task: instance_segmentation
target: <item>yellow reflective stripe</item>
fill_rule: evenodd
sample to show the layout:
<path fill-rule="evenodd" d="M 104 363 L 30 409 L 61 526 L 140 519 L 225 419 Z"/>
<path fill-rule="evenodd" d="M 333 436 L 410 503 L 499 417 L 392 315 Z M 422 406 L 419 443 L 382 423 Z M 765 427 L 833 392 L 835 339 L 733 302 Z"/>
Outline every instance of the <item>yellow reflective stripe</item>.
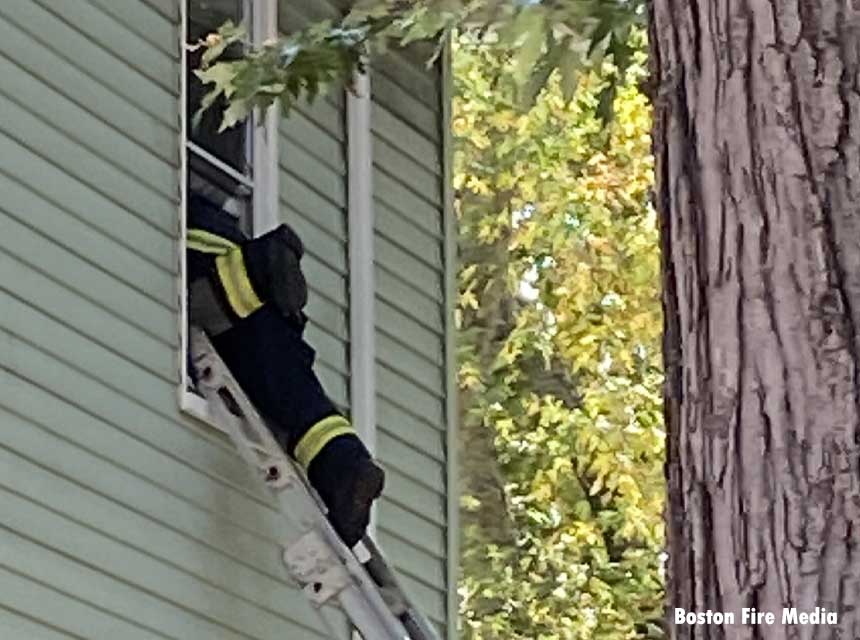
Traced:
<path fill-rule="evenodd" d="M 300 440 L 295 449 L 294 456 L 302 467 L 307 470 L 311 462 L 332 439 L 341 435 L 355 434 L 354 430 L 347 419 L 339 415 L 333 415 L 318 422 L 310 428 Z"/>
<path fill-rule="evenodd" d="M 242 253 L 240 248 L 231 249 L 226 255 L 217 256 L 216 261 L 216 267 L 223 287 L 231 307 L 239 317 L 245 318 L 263 305 L 253 288 L 247 273 Z"/>
<path fill-rule="evenodd" d="M 223 247 L 213 246 L 195 241 L 189 239 L 186 243 L 186 248 L 202 253 L 222 255 L 227 253 L 229 249 Z"/>
<path fill-rule="evenodd" d="M 193 243 L 198 246 L 207 246 L 211 248 L 220 248 L 224 254 L 228 250 L 236 248 L 239 246 L 228 239 L 207 231 L 200 229 L 193 228 L 188 230 L 187 235 L 187 239 L 189 246 Z"/>

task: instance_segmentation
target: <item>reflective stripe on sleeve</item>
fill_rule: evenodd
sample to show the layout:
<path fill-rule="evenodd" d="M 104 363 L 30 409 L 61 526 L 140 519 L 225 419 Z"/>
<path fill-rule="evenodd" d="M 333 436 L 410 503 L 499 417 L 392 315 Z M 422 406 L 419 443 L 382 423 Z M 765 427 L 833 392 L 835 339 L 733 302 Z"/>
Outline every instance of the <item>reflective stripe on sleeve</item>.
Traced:
<path fill-rule="evenodd" d="M 312 461 L 332 439 L 341 435 L 356 435 L 355 431 L 346 418 L 340 415 L 334 415 L 323 419 L 312 426 L 299 441 L 295 448 L 294 456 L 299 463 L 306 471 Z"/>
<path fill-rule="evenodd" d="M 232 309 L 240 318 L 244 318 L 263 306 L 249 279 L 241 249 L 237 247 L 223 255 L 219 255 L 216 259 L 216 266 L 219 278 Z"/>
<path fill-rule="evenodd" d="M 186 247 L 191 250 L 196 251 L 201 253 L 221 255 L 225 254 L 230 250 L 222 247 L 214 246 L 194 241 L 189 238 L 186 243 Z"/>
<path fill-rule="evenodd" d="M 187 248 L 204 253 L 209 253 L 223 255 L 229 251 L 238 247 L 237 244 L 227 239 L 207 231 L 192 228 L 187 231 Z"/>

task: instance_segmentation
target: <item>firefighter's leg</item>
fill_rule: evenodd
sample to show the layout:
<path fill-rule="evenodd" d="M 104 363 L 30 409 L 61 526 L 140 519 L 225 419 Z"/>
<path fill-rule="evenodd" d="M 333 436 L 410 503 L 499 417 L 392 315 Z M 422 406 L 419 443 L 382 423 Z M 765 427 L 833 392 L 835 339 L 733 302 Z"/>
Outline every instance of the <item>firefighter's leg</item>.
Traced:
<path fill-rule="evenodd" d="M 213 338 L 213 344 L 251 401 L 280 430 L 275 435 L 286 449 L 305 469 L 311 482 L 329 509 L 331 521 L 349 547 L 354 545 L 363 535 L 368 523 L 371 504 L 382 490 L 385 475 L 376 465 L 347 420 L 341 415 L 328 397 L 313 370 L 315 352 L 302 338 L 302 331 L 269 305 L 239 321 L 229 330 Z"/>

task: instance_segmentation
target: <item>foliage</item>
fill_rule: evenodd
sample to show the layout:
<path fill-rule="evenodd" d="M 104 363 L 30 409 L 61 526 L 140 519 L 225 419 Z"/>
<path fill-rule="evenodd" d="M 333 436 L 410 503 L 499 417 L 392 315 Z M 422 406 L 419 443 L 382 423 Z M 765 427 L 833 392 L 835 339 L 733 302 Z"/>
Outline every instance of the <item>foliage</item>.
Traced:
<path fill-rule="evenodd" d="M 516 84 L 518 105 L 530 107 L 554 70 L 559 70 L 562 94 L 568 99 L 573 96 L 579 74 L 610 56 L 622 74 L 631 62 L 633 50 L 629 45 L 631 29 L 643 20 L 643 0 L 359 0 L 342 22 L 322 21 L 297 32 L 246 49 L 245 54 L 236 60 L 221 58 L 231 44 L 244 40 L 244 30 L 229 22 L 198 45 L 207 48 L 198 75 L 204 84 L 212 85 L 201 107 L 201 112 L 212 106 L 221 95 L 229 103 L 222 120 L 222 129 L 232 126 L 256 107 L 267 108 L 278 100 L 285 114 L 301 98 L 314 98 L 334 84 L 349 80 L 369 60 L 391 46 L 404 46 L 419 39 L 437 42 L 436 54 L 453 31 L 458 30 L 493 44 L 494 49 L 511 60 L 506 70 Z M 600 102 L 606 116 L 614 94 L 614 82 L 604 86 Z"/>
<path fill-rule="evenodd" d="M 459 296 L 463 554 L 460 612 L 464 638 L 601 639 L 662 637 L 663 610 L 661 573 L 664 433 L 662 429 L 659 270 L 655 216 L 647 201 L 652 175 L 649 103 L 635 86 L 643 71 L 644 54 L 636 54 L 615 100 L 616 119 L 606 128 L 596 114 L 608 78 L 618 71 L 607 63 L 582 78 L 572 100 L 567 100 L 563 72 L 549 76 L 547 88 L 527 114 L 517 110 L 516 62 L 472 35 L 459 38 L 454 54 L 457 212 L 460 226 Z"/>

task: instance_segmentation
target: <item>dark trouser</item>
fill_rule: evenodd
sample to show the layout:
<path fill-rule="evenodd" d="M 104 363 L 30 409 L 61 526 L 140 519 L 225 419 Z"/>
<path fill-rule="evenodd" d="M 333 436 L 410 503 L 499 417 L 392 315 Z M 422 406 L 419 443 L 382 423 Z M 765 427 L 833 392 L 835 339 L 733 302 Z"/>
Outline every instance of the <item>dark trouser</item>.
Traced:
<path fill-rule="evenodd" d="M 252 403 L 269 420 L 277 438 L 291 455 L 298 440 L 316 423 L 327 416 L 338 413 L 313 371 L 315 351 L 303 338 L 303 331 L 285 318 L 281 313 L 267 304 L 212 339 L 214 346 Z"/>
<path fill-rule="evenodd" d="M 235 323 L 230 329 L 211 338 L 214 346 L 250 400 L 267 419 L 277 438 L 288 453 L 293 455 L 297 443 L 307 431 L 321 420 L 338 412 L 324 391 L 313 370 L 315 352 L 303 339 L 301 329 L 269 304 Z M 353 546 L 364 534 L 368 523 L 371 503 L 382 489 L 382 471 L 369 463 L 370 455 L 355 433 L 343 433 L 330 439 L 311 460 L 307 470 L 308 478 L 328 508 L 332 523 L 349 547 Z"/>

